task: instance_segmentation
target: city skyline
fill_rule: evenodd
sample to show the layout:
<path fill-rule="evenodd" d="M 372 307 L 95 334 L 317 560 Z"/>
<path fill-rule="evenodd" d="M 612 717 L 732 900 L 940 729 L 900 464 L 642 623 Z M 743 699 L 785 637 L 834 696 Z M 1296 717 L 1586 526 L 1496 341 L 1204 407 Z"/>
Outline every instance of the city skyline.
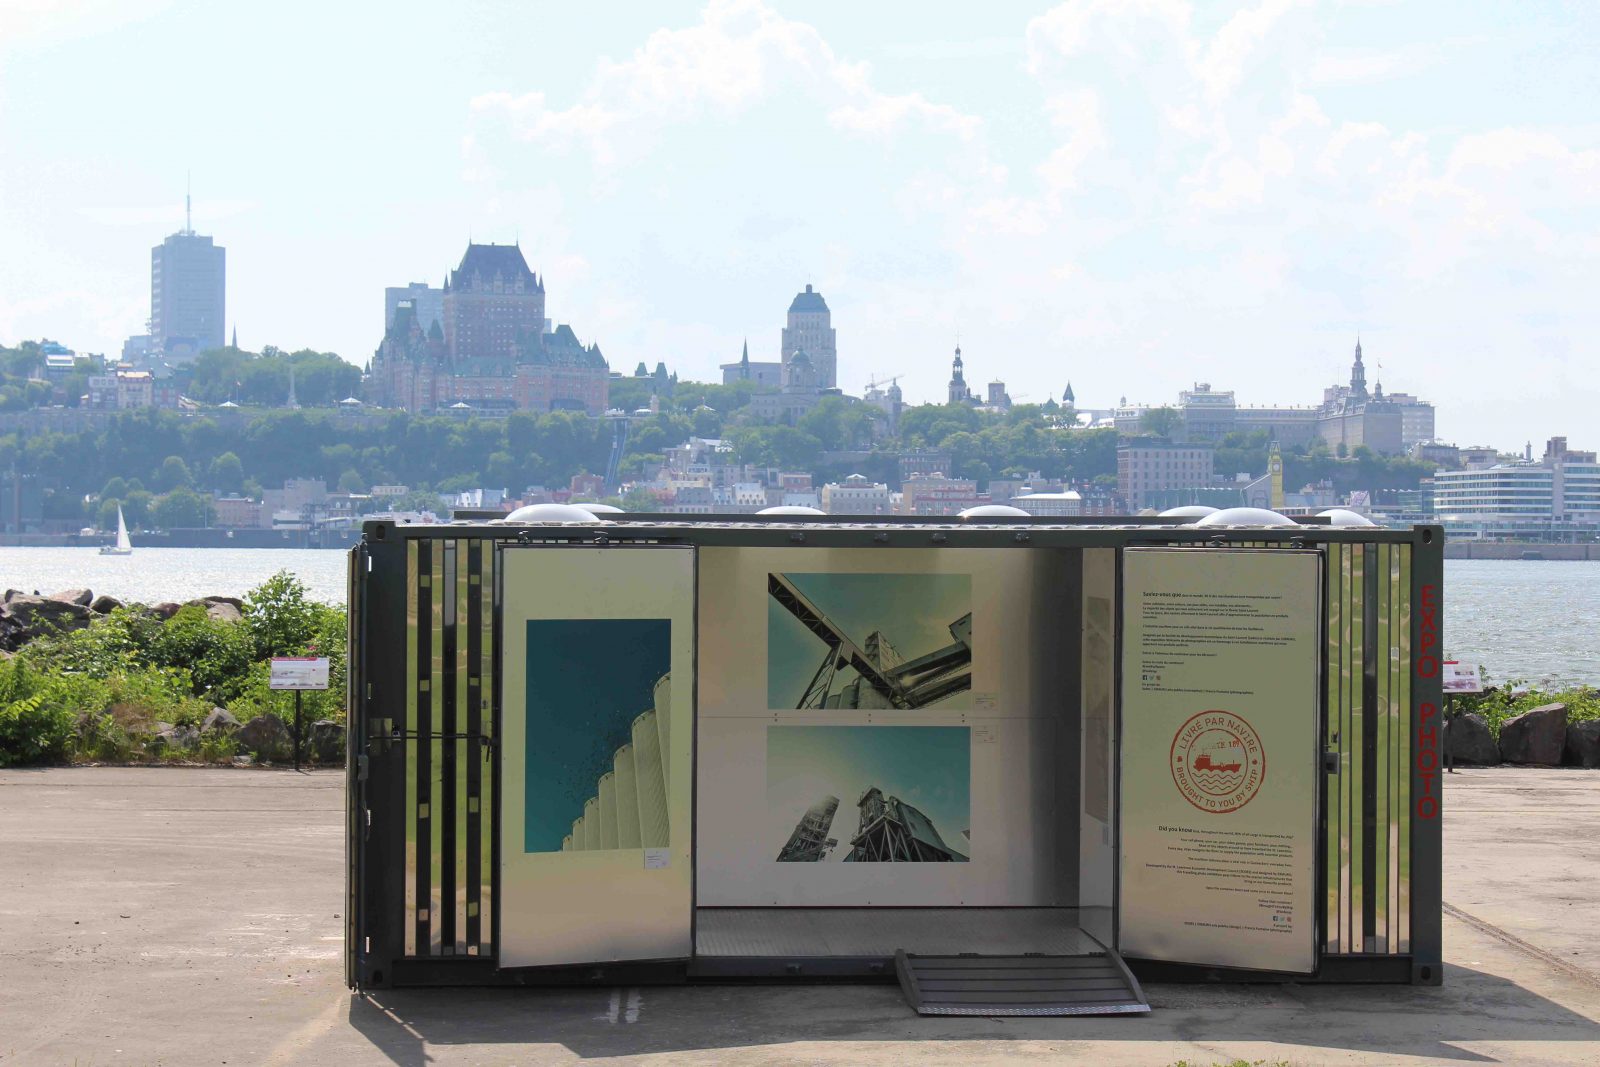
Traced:
<path fill-rule="evenodd" d="M 1428 12 L 1071 4 L 1008 13 L 932 11 L 910 28 L 885 11 L 718 2 L 636 8 L 595 27 L 574 12 L 467 9 L 425 36 L 337 11 L 324 41 L 293 34 L 294 15 L 261 26 L 263 47 L 343 70 L 364 85 L 363 123 L 332 122 L 355 90 L 243 83 L 216 48 L 222 14 L 179 3 L 0 14 L 0 100 L 49 79 L 53 92 L 8 113 L 0 234 L 0 341 L 50 336 L 80 350 L 115 352 L 147 317 L 148 248 L 182 227 L 184 171 L 195 170 L 195 229 L 229 248 L 229 321 L 248 347 L 317 348 L 363 363 L 377 344 L 366 313 L 379 289 L 427 277 L 467 239 L 521 243 L 534 270 L 561 286 L 552 318 L 584 323 L 619 367 L 664 361 L 686 377 L 712 381 L 748 336 L 763 359 L 777 346 L 779 302 L 808 281 L 827 294 L 844 341 L 839 384 L 855 394 L 870 377 L 899 374 L 910 402 L 940 398 L 957 333 L 980 379 L 1002 378 L 1022 403 L 1057 393 L 1070 378 L 1084 408 L 1171 396 L 1202 375 L 1239 391 L 1241 403 L 1278 403 L 1340 378 L 1351 340 L 1360 332 L 1390 386 L 1430 397 L 1441 410 L 1440 438 L 1511 446 L 1577 429 L 1600 390 L 1583 371 L 1582 342 L 1598 324 L 1584 297 L 1595 189 L 1594 11 L 1458 9 L 1444 40 Z M 567 43 L 531 74 L 509 43 L 529 24 Z M 440 71 L 439 89 L 400 108 L 382 106 L 420 69 Z M 146 120 L 171 95 L 193 100 L 193 118 L 154 129 Z M 416 146 L 402 181 L 381 164 L 398 144 Z M 358 57 L 343 52 L 344 29 L 377 37 Z M 44 74 L 64 66 L 97 74 L 65 84 Z M 1483 389 L 1512 360 L 1524 371 Z M 270 107 L 275 124 L 237 121 Z M 1162 71 L 1134 89 L 1130 70 Z"/>

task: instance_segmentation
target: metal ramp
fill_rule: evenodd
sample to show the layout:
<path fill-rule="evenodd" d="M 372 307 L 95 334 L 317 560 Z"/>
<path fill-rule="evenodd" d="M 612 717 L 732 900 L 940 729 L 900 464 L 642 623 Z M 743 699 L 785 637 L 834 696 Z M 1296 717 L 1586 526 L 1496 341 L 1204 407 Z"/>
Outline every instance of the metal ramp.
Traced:
<path fill-rule="evenodd" d="M 897 976 L 910 1005 L 921 1015 L 1028 1016 L 1101 1015 L 1147 1013 L 1151 1010 L 1137 981 L 1114 950 L 1104 949 L 1096 953 L 1080 955 L 1049 955 L 1034 953 L 1019 955 L 917 955 L 898 950 L 895 957 Z"/>

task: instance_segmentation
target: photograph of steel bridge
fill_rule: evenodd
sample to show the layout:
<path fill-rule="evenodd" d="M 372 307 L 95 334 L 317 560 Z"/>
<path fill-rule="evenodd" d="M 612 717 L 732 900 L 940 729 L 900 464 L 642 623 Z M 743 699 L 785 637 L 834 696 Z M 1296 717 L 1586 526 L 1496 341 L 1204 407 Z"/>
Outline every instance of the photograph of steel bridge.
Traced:
<path fill-rule="evenodd" d="M 968 862 L 970 813 L 970 728 L 962 727 L 910 726 L 768 726 L 767 771 L 770 827 L 774 841 L 784 841 L 775 858 L 780 862 Z M 840 796 L 851 797 L 857 809 L 855 830 L 846 837 L 849 815 L 839 816 Z"/>
<path fill-rule="evenodd" d="M 670 840 L 669 814 L 671 701 L 671 622 L 665 619 L 528 620 L 526 669 L 527 717 L 524 851 L 531 853 L 667 847 Z"/>
<path fill-rule="evenodd" d="M 972 650 L 971 577 L 965 574 L 928 574 L 773 573 L 768 575 L 768 707 L 790 709 L 914 709 L 937 705 L 957 709 L 971 708 Z"/>

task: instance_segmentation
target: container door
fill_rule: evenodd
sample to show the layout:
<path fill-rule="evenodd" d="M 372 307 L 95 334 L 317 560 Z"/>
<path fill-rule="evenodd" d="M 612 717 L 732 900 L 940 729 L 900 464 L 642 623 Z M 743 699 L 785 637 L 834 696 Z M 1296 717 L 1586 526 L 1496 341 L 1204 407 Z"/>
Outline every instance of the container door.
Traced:
<path fill-rule="evenodd" d="M 1317 807 L 1321 778 L 1318 740 L 1321 649 L 1320 552 L 1285 549 L 1177 548 L 1125 550 L 1122 599 L 1119 947 L 1126 956 L 1202 965 L 1305 974 L 1316 968 Z"/>
<path fill-rule="evenodd" d="M 692 944 L 692 774 L 695 684 L 695 550 L 686 546 L 623 546 L 533 545 L 501 549 L 500 586 L 501 795 L 500 800 L 500 966 L 515 967 L 688 958 Z"/>

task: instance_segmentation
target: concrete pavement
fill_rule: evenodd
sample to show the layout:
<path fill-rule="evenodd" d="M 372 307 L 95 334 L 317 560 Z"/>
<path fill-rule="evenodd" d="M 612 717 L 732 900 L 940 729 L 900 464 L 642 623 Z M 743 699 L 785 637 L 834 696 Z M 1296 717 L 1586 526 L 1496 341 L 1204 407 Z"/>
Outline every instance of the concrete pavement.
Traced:
<path fill-rule="evenodd" d="M 1591 934 L 1600 924 L 1600 773 L 1575 771 L 1475 770 L 1448 779 L 1446 813 L 1445 987 L 1147 986 L 1155 1010 L 1147 1017 L 1092 1019 L 923 1019 L 911 1014 L 894 985 L 796 985 L 564 990 L 428 990 L 353 997 L 342 986 L 342 774 L 127 768 L 0 771 L 0 1064 L 522 1064 L 640 1058 L 663 1063 L 964 1063 L 1005 1059 L 1106 1064 L 1225 1063 L 1236 1058 L 1295 1064 L 1428 1063 L 1592 1064 L 1600 1061 L 1600 953 Z"/>

